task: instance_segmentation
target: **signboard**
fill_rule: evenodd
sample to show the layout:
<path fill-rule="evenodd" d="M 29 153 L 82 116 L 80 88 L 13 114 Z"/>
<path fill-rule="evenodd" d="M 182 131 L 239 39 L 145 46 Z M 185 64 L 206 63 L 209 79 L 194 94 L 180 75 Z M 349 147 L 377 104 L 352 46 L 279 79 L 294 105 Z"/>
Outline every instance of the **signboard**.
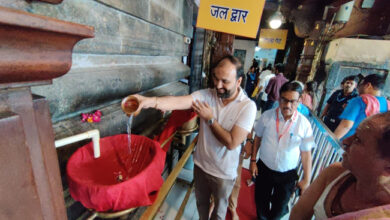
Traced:
<path fill-rule="evenodd" d="M 203 28 L 215 31 L 228 33 L 251 38 L 256 38 L 265 2 L 265 0 L 201 0 L 198 13 L 197 23 L 197 27 Z"/>
<path fill-rule="evenodd" d="M 259 43 L 259 47 L 269 49 L 276 49 L 283 50 L 285 49 L 285 45 L 286 43 L 288 30 L 270 29 L 261 29 L 260 32 Z"/>

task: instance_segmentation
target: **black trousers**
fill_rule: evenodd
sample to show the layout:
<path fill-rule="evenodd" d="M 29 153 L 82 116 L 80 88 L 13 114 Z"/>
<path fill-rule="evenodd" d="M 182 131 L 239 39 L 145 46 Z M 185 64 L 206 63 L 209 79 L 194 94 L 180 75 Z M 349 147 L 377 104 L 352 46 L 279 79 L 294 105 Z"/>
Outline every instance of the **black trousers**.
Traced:
<path fill-rule="evenodd" d="M 295 188 L 298 177 L 295 169 L 285 172 L 279 172 L 269 169 L 260 159 L 257 163 L 259 173 L 256 179 L 255 188 L 255 199 L 258 219 L 263 219 L 261 220 L 270 219 L 279 219 L 285 215 L 288 211 L 288 203 L 291 195 Z"/>

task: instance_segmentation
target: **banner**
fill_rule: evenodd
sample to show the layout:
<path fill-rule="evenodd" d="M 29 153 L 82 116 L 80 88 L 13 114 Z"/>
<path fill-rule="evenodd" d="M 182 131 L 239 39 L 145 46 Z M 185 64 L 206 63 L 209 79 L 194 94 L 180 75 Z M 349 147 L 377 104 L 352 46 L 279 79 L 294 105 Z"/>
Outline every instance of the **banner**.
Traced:
<path fill-rule="evenodd" d="M 197 21 L 197 27 L 203 28 L 215 31 L 227 33 L 252 38 L 256 38 L 257 33 L 265 3 L 265 0 L 201 0 L 200 2 Z"/>
<path fill-rule="evenodd" d="M 285 49 L 285 45 L 286 43 L 288 30 L 270 29 L 261 29 L 260 32 L 259 43 L 259 47 L 269 49 L 276 49 L 283 50 Z"/>

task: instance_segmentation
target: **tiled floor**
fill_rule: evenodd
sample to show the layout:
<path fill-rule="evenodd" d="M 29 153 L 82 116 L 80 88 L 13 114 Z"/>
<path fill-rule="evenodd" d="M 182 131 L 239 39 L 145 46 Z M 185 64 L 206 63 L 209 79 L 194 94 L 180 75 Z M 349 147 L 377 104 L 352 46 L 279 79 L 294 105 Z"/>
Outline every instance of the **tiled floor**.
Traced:
<path fill-rule="evenodd" d="M 183 169 L 178 177 L 186 181 L 178 180 L 172 188 L 163 204 L 160 208 L 157 214 L 154 219 L 157 220 L 171 220 L 175 219 L 177 213 L 184 199 L 186 193 L 189 186 L 189 182 L 193 179 L 192 170 Z M 184 213 L 181 219 L 184 220 L 195 220 L 199 219 L 196 207 L 196 203 L 194 191 L 192 191 L 191 195 L 185 208 Z"/>
<path fill-rule="evenodd" d="M 187 191 L 189 184 L 184 181 L 178 180 L 172 188 L 167 198 L 163 204 L 160 208 L 157 214 L 153 220 L 174 220 L 179 209 L 181 205 Z M 196 202 L 195 198 L 194 191 L 192 191 L 188 202 L 185 208 L 184 215 L 180 218 L 183 220 L 195 220 L 199 219 L 198 213 L 196 207 Z M 186 170 L 183 169 L 182 174 L 181 172 L 180 177 L 187 180 L 192 177 L 192 171 Z M 289 216 L 288 214 L 280 220 L 288 220 Z"/>

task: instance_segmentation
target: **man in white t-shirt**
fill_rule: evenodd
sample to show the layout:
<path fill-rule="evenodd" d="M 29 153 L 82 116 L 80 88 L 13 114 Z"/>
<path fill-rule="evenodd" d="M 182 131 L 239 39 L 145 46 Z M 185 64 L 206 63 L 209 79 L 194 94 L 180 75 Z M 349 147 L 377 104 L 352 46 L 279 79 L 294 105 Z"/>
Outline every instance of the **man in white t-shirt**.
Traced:
<path fill-rule="evenodd" d="M 251 96 L 256 98 L 257 106 L 257 110 L 262 110 L 265 108 L 265 104 L 267 100 L 267 94 L 265 93 L 265 89 L 267 86 L 271 78 L 272 78 L 276 75 L 272 73 L 272 68 L 269 64 L 269 66 L 267 66 L 265 70 L 263 70 L 259 76 L 258 83 L 257 83 L 255 91 L 257 91 L 256 94 L 251 94 L 253 95 Z"/>
<path fill-rule="evenodd" d="M 258 219 L 279 219 L 288 212 L 287 204 L 295 187 L 297 187 L 303 192 L 309 185 L 311 174 L 311 150 L 315 145 L 311 126 L 306 117 L 297 111 L 302 91 L 302 87 L 296 82 L 284 83 L 280 90 L 279 107 L 275 109 L 271 109 L 263 113 L 257 122 L 254 128 L 256 135 L 254 142 L 250 166 L 253 177 L 257 177 L 255 189 L 255 197 Z M 296 184 L 298 178 L 296 170 L 301 155 L 304 174 L 303 179 Z M 256 162 L 256 156 L 260 146 L 260 159 Z"/>
<path fill-rule="evenodd" d="M 256 108 L 255 103 L 248 98 L 240 87 L 242 78 L 237 75 L 237 70 L 240 66 L 239 60 L 232 56 L 226 56 L 218 62 L 212 72 L 212 77 L 215 88 L 200 90 L 186 96 L 148 97 L 136 95 L 140 101 L 140 109 L 145 108 L 154 108 L 166 111 L 171 110 L 188 109 L 193 108 L 201 119 L 200 124 L 199 136 L 194 156 L 194 160 L 195 166 L 194 170 L 195 192 L 200 220 L 209 219 L 210 198 L 213 194 L 214 202 L 214 209 L 210 219 L 225 219 L 228 204 L 228 200 L 234 185 L 237 174 L 237 170 L 239 163 L 241 144 L 246 138 L 247 134 L 251 131 L 256 115 Z"/>

